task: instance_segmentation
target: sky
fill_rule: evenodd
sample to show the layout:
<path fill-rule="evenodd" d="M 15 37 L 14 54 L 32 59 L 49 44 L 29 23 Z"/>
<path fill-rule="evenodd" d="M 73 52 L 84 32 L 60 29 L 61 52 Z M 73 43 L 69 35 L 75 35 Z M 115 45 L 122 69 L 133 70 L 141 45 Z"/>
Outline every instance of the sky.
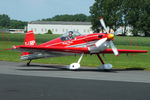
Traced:
<path fill-rule="evenodd" d="M 89 10 L 90 6 L 92 6 L 95 0 L 0 0 L 0 14 L 6 14 L 12 19 L 14 19 L 24 21 L 30 21 L 39 20 L 45 18 L 50 18 L 56 16 L 54 15 L 69 14 L 77 14 L 82 13 L 88 15 L 90 15 Z"/>

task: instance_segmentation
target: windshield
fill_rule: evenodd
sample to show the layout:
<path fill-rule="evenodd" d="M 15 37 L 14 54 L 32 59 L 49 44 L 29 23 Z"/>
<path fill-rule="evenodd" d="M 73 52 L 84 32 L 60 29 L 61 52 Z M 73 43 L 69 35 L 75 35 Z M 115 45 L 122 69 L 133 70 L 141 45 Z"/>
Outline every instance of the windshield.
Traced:
<path fill-rule="evenodd" d="M 74 39 L 76 36 L 80 36 L 81 34 L 79 32 L 73 31 L 69 31 L 67 32 L 60 37 L 62 41 Z"/>

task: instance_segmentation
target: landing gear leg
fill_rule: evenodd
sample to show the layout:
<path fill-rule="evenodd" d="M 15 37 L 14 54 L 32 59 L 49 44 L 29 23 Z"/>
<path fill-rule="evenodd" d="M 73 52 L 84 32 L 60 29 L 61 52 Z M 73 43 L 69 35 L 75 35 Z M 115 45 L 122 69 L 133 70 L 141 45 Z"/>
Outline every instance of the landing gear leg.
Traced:
<path fill-rule="evenodd" d="M 82 53 L 77 63 L 73 63 L 69 65 L 68 69 L 72 70 L 76 70 L 80 68 L 80 63 L 83 57 L 84 53 Z"/>
<path fill-rule="evenodd" d="M 97 56 L 103 65 L 104 64 L 105 64 L 103 60 L 99 54 L 97 54 Z"/>
<path fill-rule="evenodd" d="M 30 64 L 32 60 L 29 60 L 26 65 L 29 66 L 30 66 Z"/>
<path fill-rule="evenodd" d="M 107 71 L 112 69 L 112 64 L 105 64 L 103 60 L 99 54 L 97 54 L 97 56 L 101 62 L 102 64 L 103 65 L 99 67 L 99 69 L 103 69 Z"/>

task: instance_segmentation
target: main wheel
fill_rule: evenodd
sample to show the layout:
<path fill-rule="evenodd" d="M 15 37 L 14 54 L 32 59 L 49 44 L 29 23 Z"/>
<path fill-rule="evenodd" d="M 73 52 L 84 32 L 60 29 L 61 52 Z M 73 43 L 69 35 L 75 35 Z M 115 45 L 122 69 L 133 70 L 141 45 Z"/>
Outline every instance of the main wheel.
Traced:
<path fill-rule="evenodd" d="M 98 68 L 100 69 L 107 70 L 111 70 L 112 68 L 112 64 L 103 64 L 103 65 Z"/>

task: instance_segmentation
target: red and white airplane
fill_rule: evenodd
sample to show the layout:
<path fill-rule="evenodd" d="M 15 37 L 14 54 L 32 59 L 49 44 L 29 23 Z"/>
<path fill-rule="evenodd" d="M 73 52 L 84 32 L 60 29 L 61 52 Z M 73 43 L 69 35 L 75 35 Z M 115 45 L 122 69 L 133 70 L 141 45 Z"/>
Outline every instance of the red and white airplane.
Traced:
<path fill-rule="evenodd" d="M 14 45 L 13 50 L 16 50 L 22 52 L 21 59 L 24 60 L 28 60 L 30 61 L 26 64 L 29 65 L 31 61 L 31 60 L 36 59 L 50 57 L 55 57 L 72 55 L 77 54 L 81 54 L 81 55 L 78 61 L 69 65 L 67 68 L 71 70 L 75 70 L 80 68 L 80 62 L 83 57 L 84 54 L 96 54 L 100 61 L 101 61 L 102 65 L 100 68 L 107 70 L 111 69 L 113 65 L 109 64 L 105 64 L 100 55 L 101 54 L 113 53 L 113 54 L 117 56 L 120 53 L 146 53 L 149 51 L 143 50 L 134 50 L 118 49 L 114 46 L 113 42 L 114 38 L 114 34 L 109 33 L 108 30 L 108 29 L 105 24 L 103 19 L 101 17 L 100 21 L 102 25 L 106 32 L 107 33 L 96 33 L 85 35 L 83 35 L 77 32 L 71 31 L 68 32 L 60 37 L 57 38 L 42 44 L 38 45 L 36 43 L 33 31 L 28 31 L 25 38 L 24 45 L 15 46 Z M 110 46 L 111 48 L 111 49 L 109 48 Z"/>

